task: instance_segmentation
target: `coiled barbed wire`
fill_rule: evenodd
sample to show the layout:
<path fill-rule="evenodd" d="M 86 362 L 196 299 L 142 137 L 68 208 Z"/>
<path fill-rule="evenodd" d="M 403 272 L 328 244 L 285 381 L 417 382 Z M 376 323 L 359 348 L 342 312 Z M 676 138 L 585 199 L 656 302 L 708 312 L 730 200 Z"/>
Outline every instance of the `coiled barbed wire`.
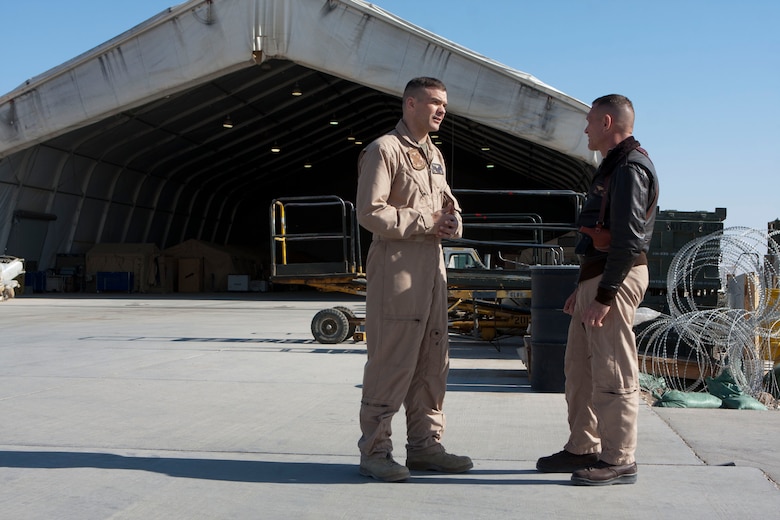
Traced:
<path fill-rule="evenodd" d="M 689 241 L 673 258 L 667 274 L 667 298 L 670 314 L 659 317 L 637 335 L 641 371 L 665 377 L 668 387 L 685 391 L 706 388 L 707 377 L 717 377 L 727 368 L 742 392 L 757 397 L 765 391 L 780 397 L 780 391 L 776 377 L 767 377 L 772 371 L 775 359 L 780 359 L 780 283 L 778 274 L 780 259 L 780 231 L 765 233 L 750 228 L 734 227 Z M 699 302 L 702 289 L 717 286 L 729 297 L 727 303 L 713 308 L 702 308 Z"/>

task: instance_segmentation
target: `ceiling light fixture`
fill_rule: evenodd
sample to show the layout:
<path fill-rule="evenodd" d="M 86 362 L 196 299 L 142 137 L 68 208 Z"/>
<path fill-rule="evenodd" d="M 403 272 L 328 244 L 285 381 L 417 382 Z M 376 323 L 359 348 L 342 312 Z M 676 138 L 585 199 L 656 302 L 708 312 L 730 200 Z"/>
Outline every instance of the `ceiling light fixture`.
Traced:
<path fill-rule="evenodd" d="M 291 93 L 293 97 L 294 96 L 301 96 L 302 94 L 302 92 L 299 86 L 298 82 L 296 82 L 294 87 Z"/>
<path fill-rule="evenodd" d="M 310 169 L 312 168 L 312 164 L 309 162 L 307 162 L 302 166 L 306 169 Z"/>
<path fill-rule="evenodd" d="M 486 143 L 482 145 L 480 149 L 484 152 L 489 151 L 490 151 L 490 148 L 488 144 Z"/>
<path fill-rule="evenodd" d="M 270 149 L 272 153 L 277 153 L 281 152 L 281 149 L 276 142 L 275 142 L 271 149 Z"/>
<path fill-rule="evenodd" d="M 486 166 L 487 169 L 492 169 L 494 168 L 494 164 L 492 163 L 488 163 Z"/>
<path fill-rule="evenodd" d="M 223 127 L 227 129 L 233 128 L 233 123 L 229 115 L 228 114 L 222 124 Z"/>
<path fill-rule="evenodd" d="M 335 126 L 339 124 L 339 122 L 334 115 L 329 122 L 330 125 Z"/>

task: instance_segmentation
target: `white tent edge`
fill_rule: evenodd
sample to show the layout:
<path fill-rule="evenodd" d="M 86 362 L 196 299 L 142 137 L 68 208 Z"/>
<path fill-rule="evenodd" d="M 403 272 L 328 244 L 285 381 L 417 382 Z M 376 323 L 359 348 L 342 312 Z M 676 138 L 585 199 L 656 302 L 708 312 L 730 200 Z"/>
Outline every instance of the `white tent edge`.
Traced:
<path fill-rule="evenodd" d="M 588 149 L 582 131 L 588 106 L 529 75 L 498 63 L 407 22 L 363 0 L 192 0 L 176 5 L 91 50 L 28 81 L 0 98 L 0 159 L 57 136 L 231 72 L 271 58 L 282 58 L 398 96 L 409 78 L 418 75 L 436 75 L 448 85 L 451 112 L 561 152 L 593 165 L 597 163 L 596 154 Z"/>

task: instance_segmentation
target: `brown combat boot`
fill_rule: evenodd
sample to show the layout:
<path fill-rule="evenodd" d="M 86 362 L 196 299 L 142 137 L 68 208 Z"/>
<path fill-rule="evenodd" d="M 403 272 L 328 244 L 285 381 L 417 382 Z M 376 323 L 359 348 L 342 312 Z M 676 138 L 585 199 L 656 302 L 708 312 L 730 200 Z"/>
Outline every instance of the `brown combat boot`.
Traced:
<path fill-rule="evenodd" d="M 635 462 L 624 465 L 612 465 L 602 461 L 599 461 L 591 467 L 575 471 L 572 475 L 571 480 L 574 485 L 599 486 L 617 484 L 632 484 L 636 482 L 637 478 L 637 466 Z"/>
<path fill-rule="evenodd" d="M 390 454 L 385 457 L 362 458 L 360 464 L 359 471 L 361 475 L 387 482 L 398 482 L 407 480 L 410 476 L 409 469 L 395 461 Z"/>
<path fill-rule="evenodd" d="M 407 456 L 406 465 L 410 470 L 425 471 L 435 471 L 447 473 L 463 473 L 473 468 L 473 462 L 468 456 L 460 456 L 443 452 L 428 454 Z"/>

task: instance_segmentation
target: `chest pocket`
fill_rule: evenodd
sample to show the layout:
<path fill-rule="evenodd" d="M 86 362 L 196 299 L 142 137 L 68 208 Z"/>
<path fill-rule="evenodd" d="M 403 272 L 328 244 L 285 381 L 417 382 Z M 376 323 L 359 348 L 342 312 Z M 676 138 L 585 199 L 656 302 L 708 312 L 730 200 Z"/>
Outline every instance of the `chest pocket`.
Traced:
<path fill-rule="evenodd" d="M 417 207 L 430 205 L 433 192 L 441 190 L 433 184 L 429 178 L 428 166 L 420 153 L 410 155 L 405 152 L 401 152 L 398 162 L 398 166 L 394 176 L 390 203 L 399 207 Z M 422 169 L 416 169 L 415 166 L 422 166 Z M 416 162 L 418 158 L 420 162 Z"/>

